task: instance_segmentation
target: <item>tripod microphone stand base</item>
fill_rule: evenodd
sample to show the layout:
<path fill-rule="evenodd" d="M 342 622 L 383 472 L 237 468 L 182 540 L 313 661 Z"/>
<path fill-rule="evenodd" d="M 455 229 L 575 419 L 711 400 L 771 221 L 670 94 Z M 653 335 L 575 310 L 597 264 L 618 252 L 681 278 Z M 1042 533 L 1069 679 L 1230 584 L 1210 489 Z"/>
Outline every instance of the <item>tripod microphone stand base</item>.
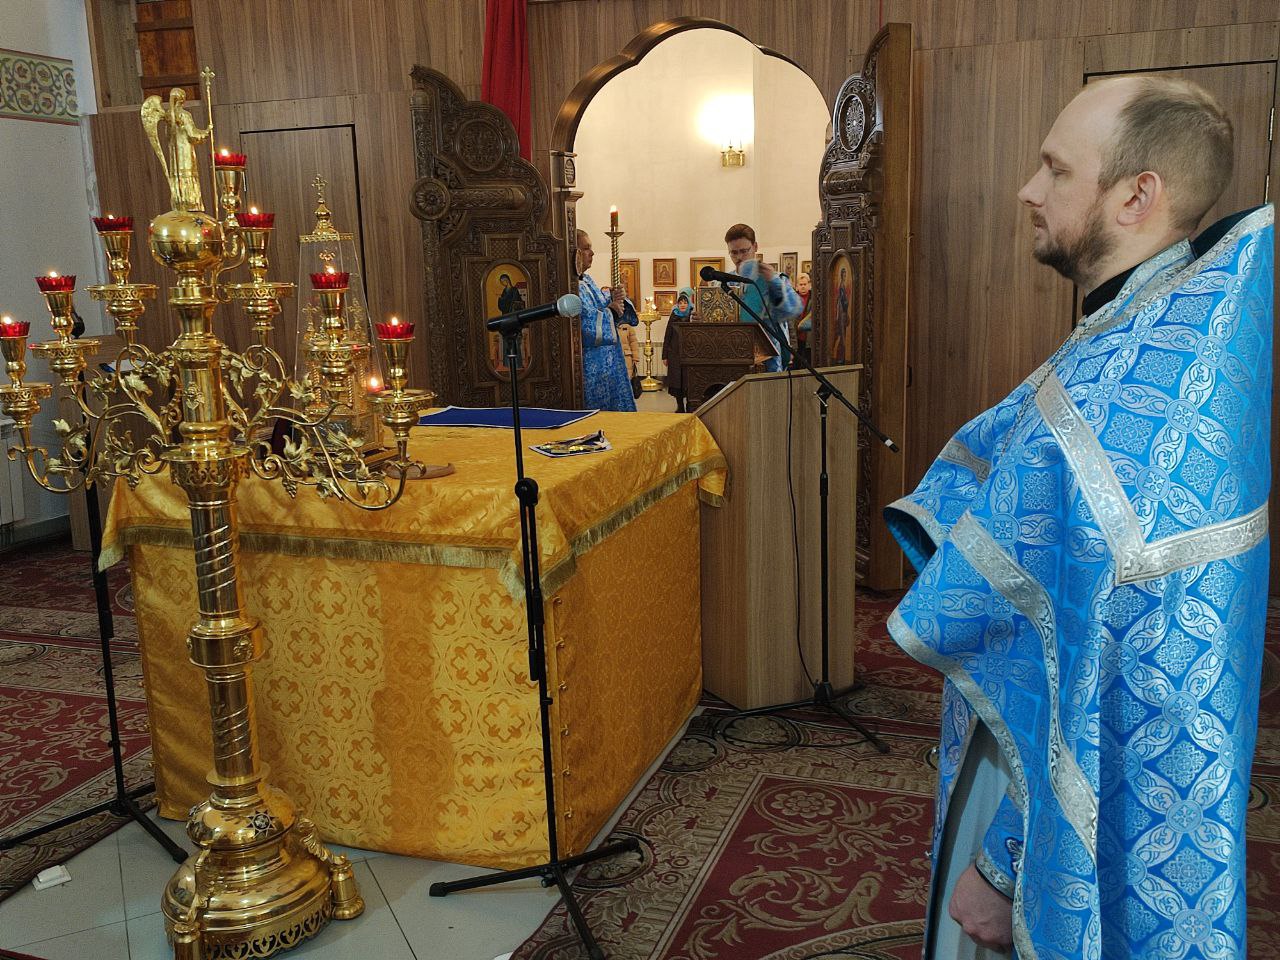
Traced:
<path fill-rule="evenodd" d="M 597 943 L 574 896 L 566 872 L 579 866 L 622 853 L 639 852 L 639 842 L 633 837 L 570 857 L 523 868 L 486 874 L 479 877 L 455 881 L 433 883 L 428 890 L 431 897 L 444 897 L 450 893 L 525 879 L 538 878 L 544 887 L 557 886 L 574 927 L 586 946 L 591 960 L 604 960 L 605 955 Z"/>
<path fill-rule="evenodd" d="M 118 817 L 126 817 L 138 823 L 159 843 L 176 863 L 183 863 L 187 857 L 186 851 L 174 842 L 136 803 L 136 798 L 153 791 L 155 785 L 147 783 L 86 809 L 10 838 L 0 839 L 0 851 L 8 850 L 36 838 L 97 815 L 108 812 Z"/>
<path fill-rule="evenodd" d="M 751 709 L 734 713 L 731 718 L 758 716 L 782 712 L 792 709 L 807 707 L 822 708 L 835 715 L 847 723 L 881 754 L 890 753 L 888 745 L 863 725 L 843 704 L 843 698 L 853 691 L 849 690 L 837 695 L 828 681 L 820 681 L 814 684 L 814 695 L 810 698 L 794 702 Z"/>

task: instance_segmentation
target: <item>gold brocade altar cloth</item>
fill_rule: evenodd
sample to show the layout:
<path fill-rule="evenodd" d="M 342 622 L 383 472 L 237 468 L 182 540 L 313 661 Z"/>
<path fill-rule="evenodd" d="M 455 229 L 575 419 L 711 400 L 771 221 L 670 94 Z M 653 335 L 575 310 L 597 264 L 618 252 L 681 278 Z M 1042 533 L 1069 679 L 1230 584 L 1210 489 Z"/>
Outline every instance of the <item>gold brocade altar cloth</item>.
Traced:
<path fill-rule="evenodd" d="M 276 484 L 248 479 L 238 488 L 245 610 L 264 625 L 267 651 L 254 670 L 260 749 L 272 782 L 286 790 L 329 840 L 351 846 L 500 868 L 532 864 L 548 854 L 537 687 L 530 681 L 511 432 L 484 428 L 417 428 L 410 443 L 411 457 L 457 467 L 451 476 L 412 483 L 393 509 L 367 514 L 304 489 L 294 501 Z M 726 482 L 725 461 L 703 424 L 691 415 L 601 413 L 563 429 L 525 432 L 526 445 L 603 429 L 612 451 L 557 459 L 526 452 L 526 472 L 539 483 L 538 527 L 545 605 L 558 828 L 563 856 L 582 851 L 690 713 L 701 692 L 698 500 L 719 504 Z M 183 492 L 160 473 L 132 489 L 117 483 L 104 535 L 103 564 L 117 562 L 128 550 L 150 717 L 158 800 L 162 815 L 179 819 L 206 794 L 211 746 L 204 678 L 189 662 L 183 639 L 197 614 L 188 512 Z"/>

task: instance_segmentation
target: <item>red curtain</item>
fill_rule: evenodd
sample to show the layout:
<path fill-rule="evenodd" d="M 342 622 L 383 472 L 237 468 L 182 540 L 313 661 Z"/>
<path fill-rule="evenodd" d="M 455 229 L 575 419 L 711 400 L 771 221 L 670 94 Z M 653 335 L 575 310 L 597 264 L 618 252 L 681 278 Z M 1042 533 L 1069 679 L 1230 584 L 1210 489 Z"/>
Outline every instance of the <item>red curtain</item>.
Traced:
<path fill-rule="evenodd" d="M 499 108 L 511 119 L 519 139 L 520 155 L 527 160 L 531 159 L 531 88 L 526 11 L 527 0 L 486 0 L 486 23 L 483 62 L 482 100 Z"/>

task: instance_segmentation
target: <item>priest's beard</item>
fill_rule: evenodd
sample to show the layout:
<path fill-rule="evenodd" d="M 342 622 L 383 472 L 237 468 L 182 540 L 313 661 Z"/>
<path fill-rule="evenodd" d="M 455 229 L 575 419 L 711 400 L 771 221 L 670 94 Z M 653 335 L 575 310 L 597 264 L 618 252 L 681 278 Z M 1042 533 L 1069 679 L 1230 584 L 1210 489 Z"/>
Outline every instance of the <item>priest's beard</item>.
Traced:
<path fill-rule="evenodd" d="M 1046 233 L 1045 241 L 1034 248 L 1033 253 L 1036 259 L 1082 287 L 1091 279 L 1098 263 L 1112 252 L 1116 242 L 1115 238 L 1106 232 L 1101 202 L 1097 201 L 1087 211 L 1084 225 L 1074 237 L 1064 239 L 1051 237 Z"/>

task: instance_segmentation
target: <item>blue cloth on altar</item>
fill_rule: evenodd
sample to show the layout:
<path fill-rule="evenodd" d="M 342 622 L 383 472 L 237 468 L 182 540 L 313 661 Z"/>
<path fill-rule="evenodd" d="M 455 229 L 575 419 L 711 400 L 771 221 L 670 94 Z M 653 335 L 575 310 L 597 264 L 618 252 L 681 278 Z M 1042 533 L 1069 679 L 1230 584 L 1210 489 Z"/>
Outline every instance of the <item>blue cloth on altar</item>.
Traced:
<path fill-rule="evenodd" d="M 978 853 L 978 871 L 1013 898 L 1015 954 L 1022 960 L 1245 957 L 1245 821 L 1255 740 L 1267 595 L 1273 299 L 1273 209 L 1267 205 L 1208 235 L 1219 239 L 1201 255 L 1183 240 L 1136 268 L 1115 299 L 1082 321 L 1081 335 L 1002 402 L 965 425 L 947 445 L 913 494 L 887 507 L 885 518 L 920 575 L 890 618 L 890 634 L 910 655 L 945 674 L 934 857 L 943 841 L 951 794 L 978 722 L 991 730 L 1012 772 L 1012 783 Z"/>
<path fill-rule="evenodd" d="M 583 362 L 584 400 L 587 406 L 604 410 L 634 412 L 636 408 L 624 357 L 616 329 L 614 313 L 609 309 L 610 297 L 601 290 L 590 276 L 584 274 L 580 279 L 578 294 L 581 301 L 580 318 Z"/>
<path fill-rule="evenodd" d="M 421 416 L 418 422 L 418 426 L 437 426 L 499 428 L 514 429 L 511 407 L 477 408 L 450 406 L 439 411 Z M 598 410 L 564 410 L 548 408 L 526 407 L 521 405 L 521 429 L 557 429 L 582 420 L 598 412 Z"/>

